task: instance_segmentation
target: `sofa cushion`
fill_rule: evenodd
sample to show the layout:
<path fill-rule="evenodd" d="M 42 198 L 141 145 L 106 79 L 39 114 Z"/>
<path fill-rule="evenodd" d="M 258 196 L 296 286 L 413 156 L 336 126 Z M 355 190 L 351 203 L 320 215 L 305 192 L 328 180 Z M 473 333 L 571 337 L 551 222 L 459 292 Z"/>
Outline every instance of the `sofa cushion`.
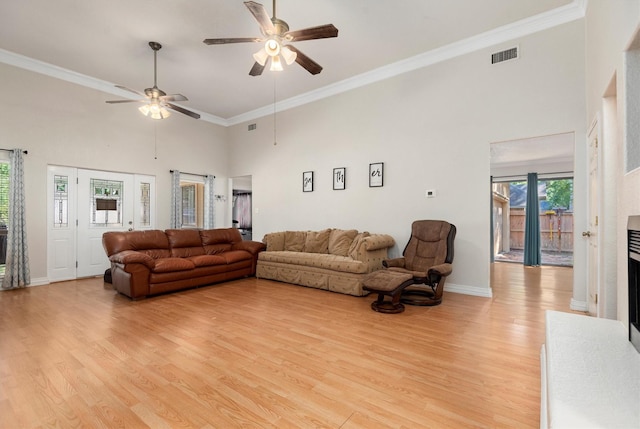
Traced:
<path fill-rule="evenodd" d="M 285 236 L 285 232 L 275 232 L 266 234 L 263 239 L 263 242 L 266 246 L 266 251 L 283 251 L 284 249 Z"/>
<path fill-rule="evenodd" d="M 149 251 L 150 256 L 154 257 L 153 250 L 160 254 L 164 253 L 168 254 L 169 245 L 167 237 L 164 231 L 156 230 L 145 230 L 143 231 L 133 231 L 124 233 L 120 231 L 112 231 L 103 233 L 103 245 L 108 256 L 127 250 L 140 251 Z"/>
<path fill-rule="evenodd" d="M 242 241 L 242 236 L 237 228 L 220 228 L 216 229 L 212 229 L 200 230 L 199 233 L 201 237 L 202 245 L 207 246 L 207 245 L 226 244 L 232 244 L 237 243 Z"/>
<path fill-rule="evenodd" d="M 217 265 L 226 265 L 227 263 L 223 257 L 214 255 L 198 255 L 196 256 L 187 257 L 187 259 L 193 263 L 195 267 L 199 267 Z"/>
<path fill-rule="evenodd" d="M 194 263 L 189 260 L 185 258 L 177 258 L 174 257 L 170 258 L 161 258 L 156 260 L 152 272 L 157 273 L 163 273 L 175 271 L 182 271 L 191 270 L 195 268 Z"/>
<path fill-rule="evenodd" d="M 354 260 L 349 257 L 341 256 L 330 254 L 322 254 L 302 252 L 280 251 L 259 253 L 258 260 L 265 262 L 284 264 L 290 265 L 290 270 L 296 270 L 296 266 L 312 267 L 347 273 L 362 274 L 368 272 L 368 264 L 361 261 Z"/>
<path fill-rule="evenodd" d="M 205 253 L 202 243 L 199 230 L 189 229 L 169 229 L 165 231 L 169 242 L 172 257 L 187 257 L 201 255 Z"/>
<path fill-rule="evenodd" d="M 335 229 L 330 232 L 328 247 L 329 254 L 341 256 L 348 256 L 349 250 L 352 243 L 358 232 L 356 229 L 348 230 Z"/>
<path fill-rule="evenodd" d="M 354 259 L 363 260 L 364 254 L 358 255 L 358 251 L 362 250 L 364 252 L 361 248 L 362 243 L 365 238 L 370 236 L 370 233 L 365 231 L 358 234 L 356 236 L 352 242 L 348 251 L 348 256 Z"/>
<path fill-rule="evenodd" d="M 242 236 L 237 228 L 223 228 L 217 229 L 200 230 L 200 234 L 205 253 L 209 255 L 218 255 L 230 250 L 234 244 L 242 242 Z"/>
<path fill-rule="evenodd" d="M 321 231 L 308 231 L 306 234 L 304 249 L 305 252 L 314 253 L 321 253 L 325 254 L 328 253 L 328 246 L 331 229 L 326 229 Z"/>
<path fill-rule="evenodd" d="M 289 251 L 302 252 L 304 249 L 306 237 L 306 231 L 285 231 L 284 250 Z"/>
<path fill-rule="evenodd" d="M 219 256 L 225 260 L 227 264 L 232 264 L 241 261 L 252 260 L 253 256 L 249 252 L 242 250 L 234 250 L 223 253 Z"/>

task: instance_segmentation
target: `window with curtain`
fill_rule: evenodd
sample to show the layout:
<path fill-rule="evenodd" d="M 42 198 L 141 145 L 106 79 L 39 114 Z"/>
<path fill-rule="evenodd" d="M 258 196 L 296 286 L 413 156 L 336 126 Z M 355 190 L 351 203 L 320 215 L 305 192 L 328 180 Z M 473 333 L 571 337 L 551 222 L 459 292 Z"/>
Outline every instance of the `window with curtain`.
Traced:
<path fill-rule="evenodd" d="M 181 187 L 182 227 L 185 228 L 202 228 L 204 224 L 204 184 L 192 182 L 181 182 L 180 187 Z"/>
<path fill-rule="evenodd" d="M 213 185 L 215 176 L 211 175 L 202 175 L 187 173 L 181 173 L 177 170 L 171 170 L 172 177 L 171 198 L 171 205 L 170 228 L 214 228 L 214 200 Z M 183 178 L 184 174 L 189 178 Z"/>

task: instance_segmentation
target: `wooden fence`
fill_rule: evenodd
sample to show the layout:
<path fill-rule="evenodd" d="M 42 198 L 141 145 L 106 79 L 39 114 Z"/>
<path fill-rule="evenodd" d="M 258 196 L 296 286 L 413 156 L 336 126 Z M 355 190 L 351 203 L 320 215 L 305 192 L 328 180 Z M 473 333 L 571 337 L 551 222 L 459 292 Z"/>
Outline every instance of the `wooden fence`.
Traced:
<path fill-rule="evenodd" d="M 545 251 L 552 251 L 573 252 L 573 213 L 563 213 L 562 215 L 552 214 L 540 214 L 541 245 L 541 249 Z M 510 209 L 510 249 L 524 249 L 525 223 L 525 214 L 524 209 Z"/>

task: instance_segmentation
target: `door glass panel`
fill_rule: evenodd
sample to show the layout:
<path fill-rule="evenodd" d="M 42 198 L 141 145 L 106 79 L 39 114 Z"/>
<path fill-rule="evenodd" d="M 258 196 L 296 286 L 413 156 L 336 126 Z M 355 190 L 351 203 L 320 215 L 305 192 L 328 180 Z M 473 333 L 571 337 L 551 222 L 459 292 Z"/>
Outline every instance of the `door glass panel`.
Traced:
<path fill-rule="evenodd" d="M 151 205 L 150 190 L 151 186 L 150 183 L 146 183 L 142 182 L 140 185 L 141 196 L 140 203 L 140 226 L 145 227 L 151 226 Z"/>
<path fill-rule="evenodd" d="M 90 217 L 90 227 L 123 226 L 122 213 L 122 203 L 123 181 L 104 180 L 92 178 L 90 181 L 91 204 Z"/>
<path fill-rule="evenodd" d="M 55 228 L 68 228 L 68 206 L 69 202 L 68 193 L 68 187 L 69 183 L 68 176 L 56 175 L 54 177 L 54 194 L 53 226 Z"/>

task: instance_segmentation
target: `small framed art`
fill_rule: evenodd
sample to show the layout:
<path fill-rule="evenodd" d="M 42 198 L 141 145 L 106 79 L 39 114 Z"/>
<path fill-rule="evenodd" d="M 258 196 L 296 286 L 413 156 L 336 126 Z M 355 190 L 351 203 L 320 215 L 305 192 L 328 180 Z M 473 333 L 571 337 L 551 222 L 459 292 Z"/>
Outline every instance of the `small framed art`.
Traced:
<path fill-rule="evenodd" d="M 383 187 L 384 165 L 383 161 L 378 163 L 371 163 L 369 166 L 369 187 Z"/>
<path fill-rule="evenodd" d="M 346 170 L 345 166 L 340 168 L 334 168 L 333 171 L 333 190 L 342 190 L 346 189 Z"/>
<path fill-rule="evenodd" d="M 303 172 L 303 192 L 312 192 L 313 190 L 313 171 L 306 171 L 308 172 Z"/>

